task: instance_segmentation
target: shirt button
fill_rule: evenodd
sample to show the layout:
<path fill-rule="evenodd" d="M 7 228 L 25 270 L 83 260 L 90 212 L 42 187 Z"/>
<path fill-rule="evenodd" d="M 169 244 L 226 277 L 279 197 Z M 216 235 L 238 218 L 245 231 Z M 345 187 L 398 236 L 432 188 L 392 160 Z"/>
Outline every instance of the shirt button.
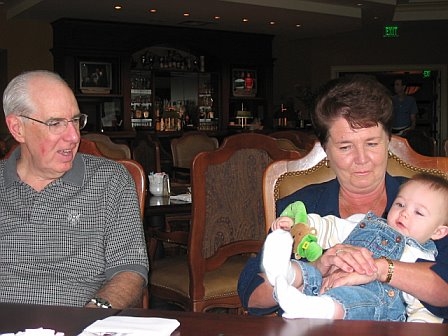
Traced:
<path fill-rule="evenodd" d="M 389 290 L 388 291 L 387 295 L 392 298 L 395 296 L 395 291 L 391 289 Z"/>
<path fill-rule="evenodd" d="M 382 240 L 381 243 L 382 246 L 387 246 L 388 242 L 387 240 Z"/>
<path fill-rule="evenodd" d="M 359 227 L 361 228 L 365 228 L 366 224 L 364 222 L 360 222 Z"/>
<path fill-rule="evenodd" d="M 395 240 L 396 243 L 400 243 L 402 241 L 402 237 L 401 236 L 397 236 Z"/>

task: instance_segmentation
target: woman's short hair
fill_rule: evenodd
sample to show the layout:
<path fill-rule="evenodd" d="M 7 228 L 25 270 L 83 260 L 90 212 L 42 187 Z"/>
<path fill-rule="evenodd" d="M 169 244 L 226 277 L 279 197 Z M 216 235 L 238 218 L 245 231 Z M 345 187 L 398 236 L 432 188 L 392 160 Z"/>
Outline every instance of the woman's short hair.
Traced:
<path fill-rule="evenodd" d="M 314 111 L 311 116 L 315 132 L 318 138 L 325 148 L 329 135 L 329 130 L 335 120 L 341 117 L 345 118 L 352 129 L 366 128 L 381 125 L 390 137 L 391 133 L 393 110 L 393 104 L 389 90 L 372 76 L 356 74 L 358 75 L 342 77 L 331 81 L 324 85 L 319 92 L 317 97 Z"/>

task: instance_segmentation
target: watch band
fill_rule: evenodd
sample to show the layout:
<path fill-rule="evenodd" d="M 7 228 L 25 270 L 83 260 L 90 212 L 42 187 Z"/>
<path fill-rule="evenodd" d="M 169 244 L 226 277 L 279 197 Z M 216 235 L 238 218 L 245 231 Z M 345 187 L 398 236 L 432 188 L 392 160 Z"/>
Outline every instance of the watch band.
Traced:
<path fill-rule="evenodd" d="M 384 256 L 380 257 L 388 262 L 388 272 L 386 276 L 385 283 L 390 283 L 391 280 L 394 272 L 394 264 L 392 260 Z"/>
<path fill-rule="evenodd" d="M 93 298 L 89 301 L 99 307 L 104 308 L 112 308 L 111 304 L 106 300 L 105 299 L 94 297 L 96 298 Z"/>

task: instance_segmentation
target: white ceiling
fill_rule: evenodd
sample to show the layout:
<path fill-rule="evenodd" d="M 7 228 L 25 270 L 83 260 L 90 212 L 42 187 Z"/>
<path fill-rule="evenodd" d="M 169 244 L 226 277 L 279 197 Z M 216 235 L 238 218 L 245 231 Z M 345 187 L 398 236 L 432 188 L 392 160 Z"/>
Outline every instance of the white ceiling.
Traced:
<path fill-rule="evenodd" d="M 372 1 L 350 0 L 316 0 L 312 1 L 288 0 L 126 0 L 0 0 L 0 6 L 4 6 L 8 20 L 27 19 L 51 22 L 61 18 L 74 18 L 188 27 L 269 34 L 294 39 L 326 35 L 356 30 L 385 24 L 421 21 L 448 20 L 448 0 L 440 1 L 416 0 L 380 0 Z M 112 7 L 116 4 L 121 4 L 124 8 L 118 12 Z M 147 10 L 155 7 L 158 13 L 152 14 Z M 186 12 L 190 12 L 189 18 L 182 15 Z M 247 18 L 249 22 L 243 23 L 242 18 Z M 219 20 L 213 19 L 216 15 L 220 16 Z M 274 26 L 268 23 L 274 21 Z M 297 24 L 302 25 L 298 29 Z"/>

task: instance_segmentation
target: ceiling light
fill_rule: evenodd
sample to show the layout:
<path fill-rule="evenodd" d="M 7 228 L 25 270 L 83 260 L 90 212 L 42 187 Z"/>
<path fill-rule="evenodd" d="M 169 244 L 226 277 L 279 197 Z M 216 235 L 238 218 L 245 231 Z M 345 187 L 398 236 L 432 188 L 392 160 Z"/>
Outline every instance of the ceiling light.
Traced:
<path fill-rule="evenodd" d="M 301 24 L 296 24 L 296 28 L 300 28 L 301 26 Z"/>
<path fill-rule="evenodd" d="M 122 8 L 122 6 L 120 5 L 116 5 L 115 4 L 114 9 L 119 10 L 123 9 Z"/>
<path fill-rule="evenodd" d="M 184 18 L 185 17 L 189 17 L 190 15 L 190 13 L 183 13 Z"/>
<path fill-rule="evenodd" d="M 242 20 L 243 22 L 247 22 L 250 21 L 246 18 L 243 18 Z"/>
<path fill-rule="evenodd" d="M 275 25 L 275 21 L 270 21 L 269 24 L 271 25 Z"/>
<path fill-rule="evenodd" d="M 149 12 L 151 13 L 155 13 L 158 11 L 155 9 L 150 9 Z"/>
<path fill-rule="evenodd" d="M 219 20 L 220 18 L 220 16 L 214 16 L 214 17 L 215 20 Z"/>

